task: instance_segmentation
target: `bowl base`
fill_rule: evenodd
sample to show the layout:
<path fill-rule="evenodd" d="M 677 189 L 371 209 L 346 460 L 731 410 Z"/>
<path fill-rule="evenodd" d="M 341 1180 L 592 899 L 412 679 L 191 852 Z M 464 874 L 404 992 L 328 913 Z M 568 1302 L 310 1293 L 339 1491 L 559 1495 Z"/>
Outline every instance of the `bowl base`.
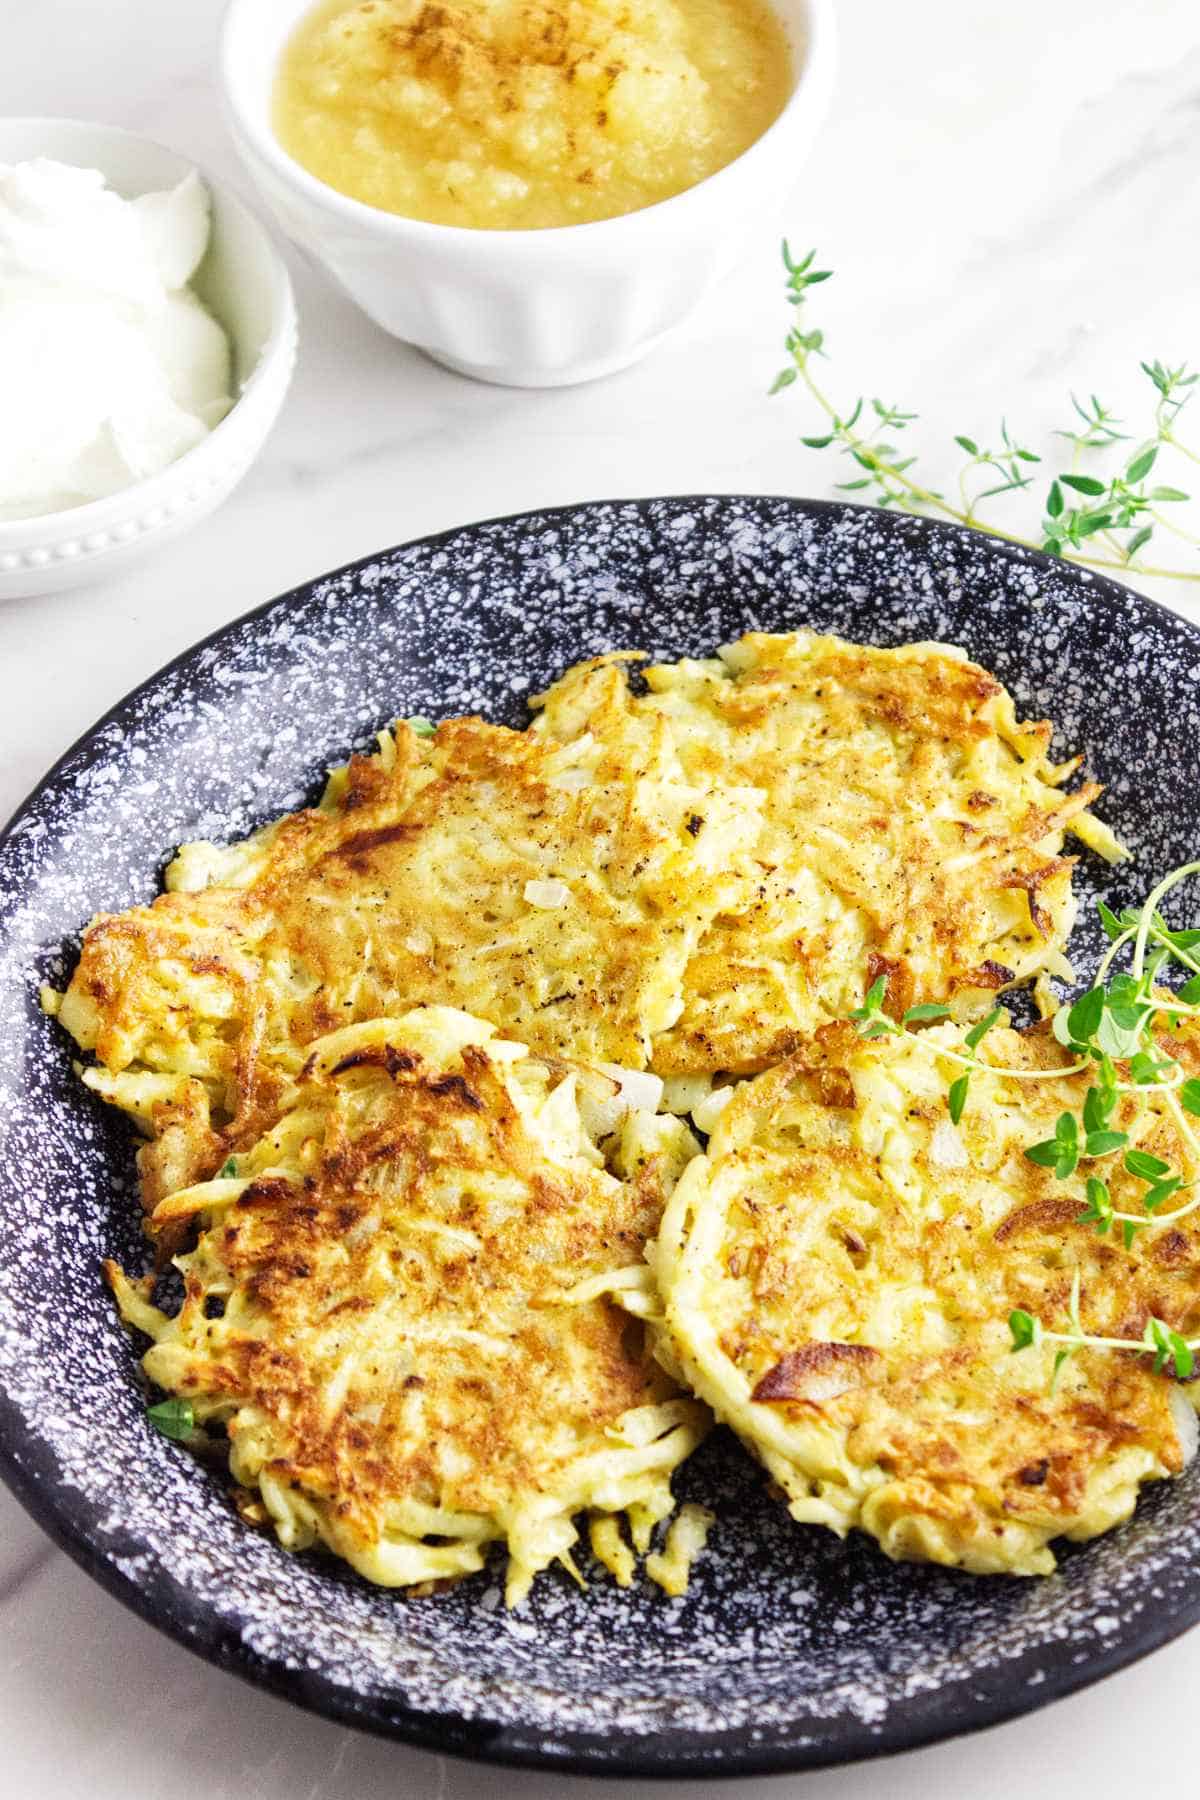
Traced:
<path fill-rule="evenodd" d="M 450 371 L 484 384 L 523 389 L 552 388 L 580 385 L 612 375 L 632 366 L 654 350 L 671 332 L 664 331 L 642 341 L 636 347 L 561 370 L 548 370 L 533 366 L 511 365 L 477 365 L 425 346 L 415 346 L 431 361 Z"/>

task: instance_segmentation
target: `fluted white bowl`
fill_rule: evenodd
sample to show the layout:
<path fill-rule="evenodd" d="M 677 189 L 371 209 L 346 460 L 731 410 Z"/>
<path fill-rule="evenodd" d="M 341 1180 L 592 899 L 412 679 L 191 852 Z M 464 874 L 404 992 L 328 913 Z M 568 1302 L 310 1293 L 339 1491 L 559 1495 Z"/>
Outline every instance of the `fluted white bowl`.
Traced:
<path fill-rule="evenodd" d="M 192 286 L 229 334 L 233 352 L 235 403 L 227 415 L 204 439 L 160 473 L 101 500 L 28 519 L 0 522 L 0 600 L 62 590 L 107 577 L 197 523 L 225 499 L 254 462 L 282 406 L 296 358 L 296 315 L 287 269 L 266 230 L 234 195 L 200 169 L 213 201 L 210 245 Z M 127 131 L 91 122 L 37 118 L 0 118 L 0 164 L 41 156 L 102 171 L 115 189 L 128 198 L 172 186 L 197 165 L 185 156 Z"/>
<path fill-rule="evenodd" d="M 779 228 L 781 209 L 831 97 L 834 53 L 831 0 L 774 0 L 797 54 L 795 88 L 779 117 L 751 147 L 727 167 L 679 195 L 616 219 L 538 230 L 464 229 L 404 218 L 348 198 L 308 172 L 282 148 L 272 124 L 272 101 L 281 52 L 311 0 L 230 0 L 222 35 L 221 80 L 231 131 L 258 188 L 287 234 L 315 258 L 378 325 L 461 373 L 486 381 L 517 386 L 553 386 L 589 380 L 634 363 L 687 317 L 760 231 Z"/>

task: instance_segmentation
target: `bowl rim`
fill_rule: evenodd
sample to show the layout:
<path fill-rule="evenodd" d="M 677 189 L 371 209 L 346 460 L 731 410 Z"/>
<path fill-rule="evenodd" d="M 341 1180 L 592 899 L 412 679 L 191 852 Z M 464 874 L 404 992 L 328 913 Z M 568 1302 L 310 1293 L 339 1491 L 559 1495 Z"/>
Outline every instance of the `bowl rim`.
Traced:
<path fill-rule="evenodd" d="M 732 160 L 688 188 L 640 208 L 608 218 L 547 227 L 493 228 L 449 225 L 410 217 L 370 205 L 344 193 L 317 177 L 287 152 L 259 109 L 247 103 L 247 80 L 240 66 L 239 38 L 252 13 L 270 0 L 227 0 L 220 31 L 218 66 L 221 92 L 230 127 L 240 150 L 244 143 L 290 190 L 343 225 L 393 242 L 444 246 L 481 254 L 501 243 L 518 256 L 582 249 L 586 233 L 588 249 L 603 250 L 618 230 L 652 232 L 663 223 L 666 208 L 677 212 L 705 205 L 716 187 L 722 190 L 752 173 L 767 153 L 802 125 L 820 126 L 832 98 L 836 52 L 835 0 L 794 0 L 804 14 L 804 44 L 792 89 L 780 112 L 763 133 Z M 288 0 L 293 30 L 314 0 Z M 778 16 L 778 0 L 765 0 Z"/>
<path fill-rule="evenodd" d="M 254 233 L 266 254 L 271 276 L 271 325 L 252 369 L 238 389 L 226 414 L 203 438 L 162 469 L 108 495 L 75 506 L 0 522 L 0 553 L 12 550 L 27 551 L 63 538 L 83 536 L 124 522 L 132 512 L 154 503 L 205 460 L 215 455 L 230 436 L 227 426 L 264 385 L 271 370 L 293 355 L 296 330 L 296 306 L 290 274 L 275 236 L 257 212 L 228 183 L 212 176 L 206 167 L 190 155 L 154 137 L 106 122 L 60 115 L 8 115 L 0 120 L 0 131 L 21 128 L 98 133 L 128 145 L 148 148 L 184 162 Z M 218 320 L 230 341 L 229 327 Z"/>
<path fill-rule="evenodd" d="M 736 1730 L 704 1739 L 686 1759 L 656 1738 L 625 1741 L 616 1755 L 602 1753 L 608 1740 L 562 1731 L 553 1755 L 521 1730 L 469 1721 L 458 1714 L 414 1711 L 395 1698 L 370 1700 L 325 1678 L 257 1655 L 228 1633 L 167 1576 L 148 1585 L 106 1554 L 68 1501 L 43 1441 L 28 1434 L 15 1401 L 0 1389 L 0 1480 L 60 1549 L 133 1613 L 209 1664 L 328 1721 L 393 1741 L 486 1765 L 529 1769 L 547 1775 L 692 1781 L 784 1774 L 866 1763 L 967 1736 L 1032 1713 L 1089 1687 L 1163 1647 L 1200 1623 L 1200 1598 L 1153 1613 L 1133 1640 L 1121 1633 L 1083 1663 L 1062 1660 L 1033 1688 L 1013 1683 L 979 1685 L 968 1706 L 940 1719 L 927 1711 L 876 1736 L 866 1724 L 850 1727 L 846 1746 L 830 1751 L 795 1733 L 749 1746 Z M 690 507 L 710 501 L 783 505 L 832 520 L 870 516 L 883 532 L 982 547 L 1027 569 L 1067 573 L 1103 598 L 1106 591 L 1125 597 L 1178 632 L 1195 636 L 1197 623 L 1106 574 L 1089 570 L 977 528 L 842 500 L 718 490 L 638 497 L 614 496 L 500 514 L 444 528 L 359 557 L 264 600 L 181 650 L 112 705 L 65 749 L 0 828 L 0 852 L 12 841 L 29 809 L 82 750 L 165 677 L 242 626 L 306 595 L 317 584 L 360 569 L 397 550 L 434 547 L 467 533 L 529 520 L 553 521 L 604 508 Z M 718 1746 L 725 1752 L 719 1763 L 709 1760 L 709 1750 Z"/>

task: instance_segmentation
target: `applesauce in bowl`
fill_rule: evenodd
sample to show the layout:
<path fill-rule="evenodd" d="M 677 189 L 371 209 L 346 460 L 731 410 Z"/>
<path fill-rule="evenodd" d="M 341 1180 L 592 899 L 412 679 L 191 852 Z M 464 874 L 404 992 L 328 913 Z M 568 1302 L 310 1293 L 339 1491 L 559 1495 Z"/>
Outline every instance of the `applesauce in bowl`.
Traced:
<path fill-rule="evenodd" d="M 219 59 L 224 110 L 235 144 L 275 221 L 379 327 L 463 375 L 512 386 L 544 387 L 595 379 L 633 364 L 695 312 L 724 275 L 788 228 L 788 203 L 827 111 L 835 82 L 835 0 L 752 0 L 672 0 L 673 39 L 657 1 L 602 13 L 614 0 L 595 0 L 587 13 L 542 12 L 542 53 L 499 55 L 501 17 L 520 35 L 532 15 L 509 12 L 514 0 L 474 0 L 473 26 L 493 8 L 479 75 L 472 38 L 438 28 L 419 58 L 412 37 L 421 8 L 411 4 L 400 29 L 415 75 L 387 61 L 390 76 L 356 79 L 357 55 L 344 68 L 362 99 L 350 106 L 343 76 L 330 64 L 324 98 L 306 108 L 311 120 L 349 107 L 336 139 L 359 172 L 390 166 L 414 186 L 409 213 L 337 186 L 332 168 L 313 167 L 289 147 L 295 85 L 310 36 L 358 9 L 363 0 L 324 0 L 314 15 L 310 0 L 228 0 Z M 657 147 L 624 151 L 603 100 L 627 70 L 610 55 L 597 61 L 597 20 L 624 18 L 632 38 L 649 31 L 655 44 L 671 43 L 714 97 L 698 109 L 665 105 L 642 123 Z M 445 169 L 422 190 L 427 164 L 439 162 L 518 176 L 524 187 L 481 205 L 462 168 Z M 606 160 L 570 161 L 583 147 L 569 97 L 578 85 Z M 358 25 L 385 31 L 396 21 L 398 0 L 375 0 Z M 418 197 L 439 191 L 437 204 L 462 210 L 417 217 Z M 648 51 L 630 70 L 652 88 L 655 58 Z M 481 109 L 474 126 L 456 109 L 459 89 Z M 418 116 L 396 126 L 398 86 Z M 740 22 L 731 41 L 711 23 L 717 16 Z M 517 141 L 520 114 L 545 128 Z M 540 82 L 557 100 L 534 105 Z M 559 149 L 540 160 L 538 139 Z M 762 83 L 776 83 L 767 105 Z"/>
<path fill-rule="evenodd" d="M 311 174 L 341 193 L 382 211 L 436 224 L 490 230 L 542 229 L 616 218 L 680 194 L 734 161 L 776 121 L 795 85 L 793 51 L 783 25 L 763 0 L 323 0 L 294 30 L 281 59 L 273 99 L 273 122 L 281 147 Z"/>

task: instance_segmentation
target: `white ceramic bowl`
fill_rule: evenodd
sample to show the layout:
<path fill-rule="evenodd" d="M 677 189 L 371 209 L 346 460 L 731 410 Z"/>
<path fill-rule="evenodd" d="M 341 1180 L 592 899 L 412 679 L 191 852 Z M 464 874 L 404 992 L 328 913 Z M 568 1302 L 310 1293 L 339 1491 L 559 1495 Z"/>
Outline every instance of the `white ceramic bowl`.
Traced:
<path fill-rule="evenodd" d="M 295 309 L 287 270 L 267 231 L 238 199 L 200 170 L 212 197 L 211 245 L 192 285 L 229 334 L 233 349 L 236 404 L 207 437 L 159 474 L 105 499 L 35 518 L 0 522 L 0 600 L 57 591 L 110 575 L 205 517 L 230 493 L 254 461 L 279 413 L 294 367 L 296 347 Z M 190 158 L 120 129 L 81 121 L 0 118 L 0 164 L 40 156 L 99 169 L 126 198 L 172 186 L 196 165 Z"/>
<path fill-rule="evenodd" d="M 633 363 L 682 322 L 761 230 L 779 231 L 782 207 L 832 93 L 833 37 L 831 0 L 774 0 L 798 53 L 796 87 L 777 121 L 742 156 L 716 174 L 676 197 L 617 219 L 542 230 L 473 230 L 409 220 L 359 203 L 315 178 L 284 151 L 272 127 L 272 96 L 281 50 L 311 0 L 231 0 L 225 19 L 221 56 L 223 89 L 234 138 L 262 194 L 287 233 L 319 262 L 376 323 L 457 371 L 487 381 L 519 386 L 549 386 L 589 380 Z"/>

